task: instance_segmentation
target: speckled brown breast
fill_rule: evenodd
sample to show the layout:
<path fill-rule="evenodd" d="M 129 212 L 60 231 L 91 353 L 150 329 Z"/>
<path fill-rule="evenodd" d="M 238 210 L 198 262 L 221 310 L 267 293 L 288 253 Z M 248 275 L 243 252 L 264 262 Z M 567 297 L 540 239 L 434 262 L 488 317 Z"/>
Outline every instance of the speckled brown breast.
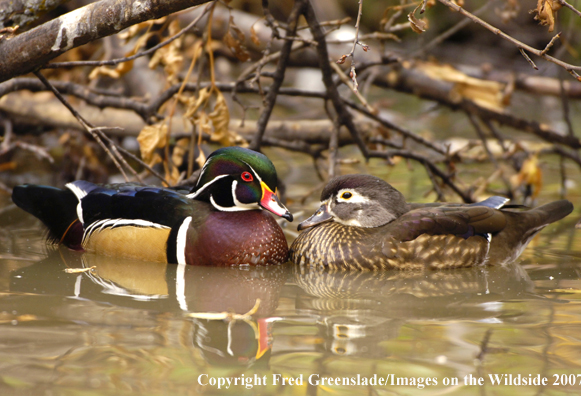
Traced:
<path fill-rule="evenodd" d="M 238 212 L 222 212 L 214 211 L 209 214 L 202 225 L 198 226 L 194 224 L 188 230 L 188 242 L 185 253 L 187 263 L 195 265 L 213 265 L 218 266 L 241 265 L 265 265 L 280 264 L 286 262 L 288 258 L 288 245 L 281 228 L 270 214 L 264 211 L 253 210 Z"/>
<path fill-rule="evenodd" d="M 466 239 L 452 235 L 422 235 L 413 240 L 402 242 L 393 237 L 394 227 L 390 224 L 375 228 L 365 228 L 345 226 L 331 221 L 306 230 L 295 240 L 290 249 L 290 259 L 295 263 L 303 266 L 339 269 L 375 270 L 380 269 L 441 269 L 467 267 L 485 264 L 488 251 L 488 244 L 485 238 L 480 236 L 473 236 Z"/>

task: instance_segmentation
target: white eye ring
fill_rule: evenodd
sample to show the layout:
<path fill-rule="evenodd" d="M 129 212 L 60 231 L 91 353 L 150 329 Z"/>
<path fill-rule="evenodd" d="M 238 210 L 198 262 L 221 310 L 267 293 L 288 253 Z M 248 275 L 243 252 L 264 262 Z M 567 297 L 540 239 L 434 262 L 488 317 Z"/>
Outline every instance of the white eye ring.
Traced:
<path fill-rule="evenodd" d="M 358 192 L 352 189 L 341 189 L 335 194 L 337 203 L 343 202 L 356 203 L 369 203 L 370 199 L 362 195 Z"/>

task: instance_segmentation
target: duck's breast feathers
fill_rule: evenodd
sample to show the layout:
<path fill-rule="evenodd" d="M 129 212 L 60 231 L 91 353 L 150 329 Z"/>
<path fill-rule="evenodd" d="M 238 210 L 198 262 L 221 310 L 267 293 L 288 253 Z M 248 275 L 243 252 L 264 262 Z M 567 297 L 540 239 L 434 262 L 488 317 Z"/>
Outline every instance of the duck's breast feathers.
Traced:
<path fill-rule="evenodd" d="M 86 227 L 94 223 L 105 220 L 123 221 L 118 225 L 128 225 L 127 222 L 133 220 L 139 225 L 151 223 L 169 227 L 173 227 L 195 212 L 195 202 L 179 192 L 165 188 L 138 186 L 134 184 L 123 184 L 107 186 L 97 186 L 90 183 L 77 181 L 66 186 L 80 199 L 79 218 L 82 218 Z"/>
<path fill-rule="evenodd" d="M 465 238 L 475 235 L 481 235 L 498 232 L 506 226 L 506 220 L 504 215 L 501 211 L 485 206 L 464 206 L 462 207 L 444 207 L 417 209 L 411 211 L 401 216 L 389 227 L 391 236 L 397 240 L 406 241 L 414 240 L 421 235 L 425 234 L 432 235 L 453 235 Z"/>

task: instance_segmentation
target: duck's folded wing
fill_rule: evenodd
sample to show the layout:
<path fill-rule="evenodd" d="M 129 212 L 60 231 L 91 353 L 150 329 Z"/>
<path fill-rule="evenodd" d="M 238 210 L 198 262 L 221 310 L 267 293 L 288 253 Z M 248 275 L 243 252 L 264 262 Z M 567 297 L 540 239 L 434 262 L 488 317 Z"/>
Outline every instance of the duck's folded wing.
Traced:
<path fill-rule="evenodd" d="M 414 240 L 421 235 L 425 234 L 430 235 L 452 235 L 467 238 L 471 236 L 491 234 L 501 231 L 506 225 L 506 219 L 504 214 L 500 210 L 485 206 L 463 206 L 461 207 L 433 207 L 413 210 L 405 214 L 396 220 L 390 228 L 390 233 L 393 238 L 402 242 Z"/>
<path fill-rule="evenodd" d="M 153 187 L 144 187 L 131 184 L 123 184 L 107 186 L 99 186 L 86 182 L 77 181 L 66 186 L 75 193 L 80 202 L 78 210 L 79 216 L 85 226 L 105 220 L 120 220 L 148 222 L 163 226 L 172 227 L 193 213 L 192 201 L 183 194 L 169 189 Z"/>

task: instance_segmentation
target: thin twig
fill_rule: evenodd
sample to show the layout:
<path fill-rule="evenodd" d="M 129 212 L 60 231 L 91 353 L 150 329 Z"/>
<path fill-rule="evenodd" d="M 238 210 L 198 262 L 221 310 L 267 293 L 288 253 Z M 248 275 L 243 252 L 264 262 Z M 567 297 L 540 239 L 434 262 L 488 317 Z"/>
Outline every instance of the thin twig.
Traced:
<path fill-rule="evenodd" d="M 368 159 L 368 150 L 353 121 L 352 116 L 346 108 L 342 99 L 332 79 L 332 69 L 328 61 L 329 57 L 324 32 L 318 23 L 314 10 L 308 1 L 305 16 L 309 25 L 314 39 L 317 43 L 317 50 L 319 65 L 322 72 L 322 79 L 326 88 L 328 97 L 331 101 L 341 125 L 346 126 L 364 156 Z"/>
<path fill-rule="evenodd" d="M 573 71 L 575 70 L 581 70 L 581 66 L 578 66 L 567 63 L 546 54 L 542 54 L 542 51 L 528 45 L 503 32 L 499 29 L 493 26 L 469 12 L 451 0 L 437 0 L 441 3 L 455 11 L 470 19 L 474 22 L 482 26 L 493 33 L 512 43 L 521 50 L 525 50 L 538 56 L 563 68 L 579 80 L 579 75 Z"/>
<path fill-rule="evenodd" d="M 358 0 L 358 11 L 357 18 L 355 26 L 355 36 L 353 40 L 353 44 L 351 50 L 348 54 L 342 55 L 340 59 L 335 63 L 342 64 L 345 62 L 346 58 L 350 58 L 351 62 L 349 75 L 352 81 L 352 87 L 353 92 L 358 92 L 358 86 L 356 70 L 355 65 L 355 59 L 354 55 L 357 45 L 360 45 L 365 52 L 370 48 L 367 45 L 363 44 L 359 41 L 360 22 L 362 14 L 363 0 Z M 321 26 L 319 23 L 319 27 Z"/>
<path fill-rule="evenodd" d="M 469 25 L 472 21 L 469 19 L 463 19 L 450 28 L 445 31 L 433 39 L 422 47 L 415 50 L 410 54 L 411 57 L 415 57 L 442 43 L 445 40 L 464 28 Z M 486 1 L 485 4 L 472 13 L 474 15 L 479 15 L 485 12 L 494 1 Z M 423 13 L 423 10 L 420 12 Z"/>
<path fill-rule="evenodd" d="M 471 203 L 475 201 L 470 194 L 461 189 L 452 181 L 451 176 L 446 174 L 431 161 L 427 159 L 424 155 L 418 154 L 408 150 L 390 150 L 386 151 L 368 151 L 368 158 L 381 158 L 388 159 L 395 156 L 412 159 L 422 164 L 437 176 L 454 191 L 457 195 L 461 197 L 465 203 Z"/>
<path fill-rule="evenodd" d="M 536 70 L 538 70 L 538 68 L 534 62 L 528 55 L 524 50 L 523 48 L 519 48 L 519 52 L 520 51 L 522 55 L 532 67 Z"/>
<path fill-rule="evenodd" d="M 123 158 L 120 154 L 119 150 L 124 152 L 127 154 L 128 152 L 114 143 L 103 131 L 111 128 L 99 128 L 95 127 L 81 116 L 68 102 L 61 94 L 39 71 L 35 71 L 34 73 L 39 79 L 75 117 L 83 127 L 97 142 L 109 156 L 115 165 L 127 181 L 129 180 L 118 159 L 125 165 L 135 174 L 137 174 L 133 169 Z M 167 183 L 163 177 L 162 177 L 154 171 L 142 161 L 131 155 L 135 159 L 141 164 L 145 166 L 150 172 L 161 180 Z M 105 144 L 102 139 L 105 139 L 113 149 L 113 153 Z"/>
<path fill-rule="evenodd" d="M 125 180 L 129 182 L 129 180 L 121 165 L 115 156 L 103 142 L 95 130 L 93 125 L 82 117 L 68 102 L 60 93 L 39 71 L 35 71 L 34 73 L 39 79 L 48 89 L 52 91 L 57 98 L 73 115 L 85 130 L 92 136 L 108 155 L 111 159 L 117 168 L 122 174 Z"/>
<path fill-rule="evenodd" d="M 466 113 L 471 123 L 480 139 L 490 161 L 494 164 L 495 168 L 500 167 L 496 159 L 490 150 L 487 143 L 486 137 L 483 132 L 474 115 L 470 113 Z"/>
<path fill-rule="evenodd" d="M 581 12 L 574 7 L 570 4 L 568 3 L 564 0 L 557 0 L 561 5 L 566 7 L 568 8 L 580 17 L 581 17 Z"/>
<path fill-rule="evenodd" d="M 556 40 L 560 38 L 561 34 L 561 32 L 559 32 L 552 38 L 545 48 L 541 51 L 541 55 L 543 55 L 544 56 L 550 49 L 554 44 Z"/>
<path fill-rule="evenodd" d="M 252 142 L 251 148 L 255 150 L 260 150 L 261 142 L 269 119 L 275 104 L 278 92 L 284 80 L 285 73 L 292 47 L 294 41 L 285 41 L 280 52 L 280 56 L 274 76 L 273 81 L 266 96 L 264 108 L 257 123 L 257 130 L 255 138 Z M 298 24 L 299 17 L 303 13 L 304 5 L 303 1 L 297 0 L 288 18 L 288 25 L 286 31 L 286 37 L 296 35 L 296 31 Z"/>

